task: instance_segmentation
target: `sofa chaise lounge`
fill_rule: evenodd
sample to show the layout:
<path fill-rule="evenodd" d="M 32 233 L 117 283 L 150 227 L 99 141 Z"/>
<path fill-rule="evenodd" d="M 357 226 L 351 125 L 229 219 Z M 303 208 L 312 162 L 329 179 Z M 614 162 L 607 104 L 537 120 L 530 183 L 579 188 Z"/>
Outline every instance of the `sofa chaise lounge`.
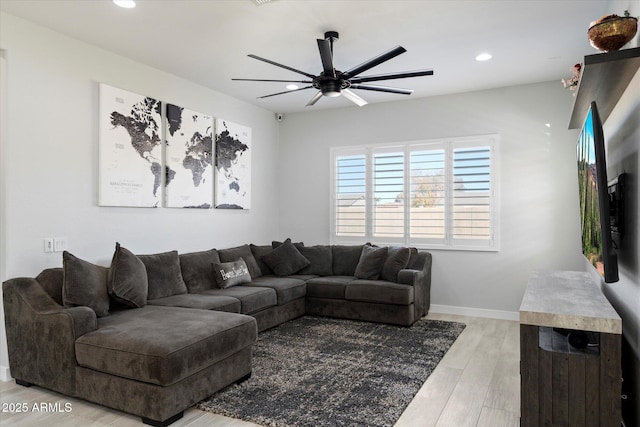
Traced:
<path fill-rule="evenodd" d="M 67 252 L 63 253 L 63 267 L 46 269 L 34 278 L 14 278 L 3 283 L 4 309 L 11 374 L 21 386 L 37 385 L 142 417 L 144 424 L 168 425 L 181 417 L 184 410 L 230 384 L 244 380 L 251 375 L 253 345 L 259 332 L 306 314 L 337 317 L 410 326 L 428 313 L 430 297 L 431 254 L 413 248 L 329 245 L 307 246 L 287 240 L 269 245 L 244 245 L 233 248 L 179 254 L 175 251 L 151 255 L 135 255 L 118 244 L 109 268 L 86 262 Z"/>

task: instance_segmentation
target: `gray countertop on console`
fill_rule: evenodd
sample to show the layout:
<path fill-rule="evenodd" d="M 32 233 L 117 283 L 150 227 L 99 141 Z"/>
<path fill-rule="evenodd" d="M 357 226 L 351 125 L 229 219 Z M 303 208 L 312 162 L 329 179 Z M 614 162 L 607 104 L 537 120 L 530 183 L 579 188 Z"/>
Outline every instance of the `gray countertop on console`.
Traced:
<path fill-rule="evenodd" d="M 531 275 L 520 308 L 520 323 L 524 324 L 618 334 L 622 333 L 622 320 L 587 272 L 567 271 L 534 271 Z"/>

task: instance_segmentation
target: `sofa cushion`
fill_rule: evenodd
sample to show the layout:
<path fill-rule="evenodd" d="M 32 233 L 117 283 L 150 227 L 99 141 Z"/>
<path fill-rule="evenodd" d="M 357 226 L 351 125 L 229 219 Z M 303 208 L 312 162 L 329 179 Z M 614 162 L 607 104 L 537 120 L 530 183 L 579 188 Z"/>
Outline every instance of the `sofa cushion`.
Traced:
<path fill-rule="evenodd" d="M 414 290 L 413 286 L 399 284 L 386 281 L 376 280 L 363 280 L 360 279 L 350 282 L 346 289 L 345 295 L 345 299 L 353 301 L 372 302 L 387 304 L 404 305 L 408 305 L 414 302 Z"/>
<path fill-rule="evenodd" d="M 303 256 L 295 246 L 290 242 L 285 242 L 268 253 L 263 256 L 262 259 L 274 272 L 278 276 L 287 276 L 295 273 L 306 267 L 310 264 L 309 260 Z"/>
<path fill-rule="evenodd" d="M 145 306 L 148 292 L 148 279 L 145 265 L 139 258 L 130 251 L 116 243 L 116 248 L 112 260 L 107 283 L 108 291 L 109 295 L 116 301 L 123 304 L 128 307 L 136 308 Z"/>
<path fill-rule="evenodd" d="M 147 299 L 154 299 L 187 293 L 187 288 L 182 276 L 178 251 L 173 251 L 149 255 L 138 255 L 138 257 L 144 264 L 147 272 L 148 282 L 148 292 Z"/>
<path fill-rule="evenodd" d="M 240 301 L 236 298 L 219 295 L 211 295 L 187 293 L 147 301 L 148 305 L 179 307 L 209 310 L 223 311 L 235 313 L 240 313 L 241 307 Z"/>
<path fill-rule="evenodd" d="M 213 289 L 201 292 L 204 294 L 209 295 L 221 295 L 233 297 L 241 301 L 241 314 L 251 314 L 273 306 L 277 306 L 277 296 L 274 289 L 263 287 L 257 287 L 245 285 L 222 289 Z"/>
<path fill-rule="evenodd" d="M 418 270 L 422 269 L 422 264 L 423 266 L 424 261 L 425 260 L 421 259 L 420 255 L 417 249 L 411 246 L 410 251 L 411 255 L 408 264 L 405 268 L 410 269 Z"/>
<path fill-rule="evenodd" d="M 408 264 L 411 253 L 409 247 L 390 246 L 385 260 L 382 269 L 380 276 L 382 280 L 393 282 L 397 282 L 397 276 L 399 271 L 405 268 Z"/>
<path fill-rule="evenodd" d="M 273 275 L 274 273 L 264 262 L 262 259 L 262 256 L 272 251 L 273 250 L 272 246 L 268 245 L 263 245 L 257 246 L 259 245 L 250 244 L 250 248 L 259 267 L 261 271 L 262 275 Z"/>
<path fill-rule="evenodd" d="M 182 275 L 188 291 L 193 293 L 203 290 L 210 289 L 215 286 L 215 279 L 213 275 L 212 264 L 221 262 L 216 249 L 180 254 L 179 258 Z"/>
<path fill-rule="evenodd" d="M 320 277 L 308 280 L 307 282 L 307 296 L 310 297 L 322 298 L 345 299 L 345 289 L 349 283 L 356 279 L 354 276 L 328 276 L 326 277 Z"/>
<path fill-rule="evenodd" d="M 82 306 L 87 306 L 94 310 L 97 317 L 103 317 L 109 315 L 109 296 L 107 290 L 107 286 L 108 268 L 102 267 L 80 259 L 65 250 L 63 253 L 63 283 L 62 296 L 63 302 L 65 307 Z"/>
<path fill-rule="evenodd" d="M 291 301 L 302 298 L 306 295 L 306 285 L 305 281 L 296 278 L 267 276 L 263 276 L 250 283 L 250 286 L 265 287 L 273 289 L 277 295 L 277 305 L 283 305 Z"/>
<path fill-rule="evenodd" d="M 241 257 L 237 261 L 231 262 L 214 263 L 212 266 L 216 282 L 219 288 L 223 289 L 242 284 L 251 282 L 251 276 L 245 262 Z"/>
<path fill-rule="evenodd" d="M 49 268 L 42 271 L 36 278 L 36 279 L 53 300 L 60 305 L 64 304 L 62 299 L 63 275 L 63 268 Z"/>
<path fill-rule="evenodd" d="M 305 281 L 306 282 L 307 281 L 314 278 L 320 277 L 322 276 L 311 274 L 304 274 L 297 273 L 297 274 L 290 275 L 284 277 L 289 278 Z"/>
<path fill-rule="evenodd" d="M 307 275 L 329 276 L 333 274 L 332 267 L 332 254 L 331 247 L 327 245 L 306 246 L 302 245 L 294 244 L 303 257 L 309 260 L 310 264 L 298 272 L 298 274 Z"/>
<path fill-rule="evenodd" d="M 98 329 L 79 337 L 75 344 L 76 357 L 79 365 L 93 370 L 157 385 L 168 386 L 202 370 L 252 344 L 256 341 L 257 327 L 255 319 L 249 316 L 215 311 L 160 307 L 151 305 L 137 310 L 121 310 L 98 320 Z"/>
<path fill-rule="evenodd" d="M 332 274 L 342 276 L 353 276 L 362 252 L 362 245 L 356 245 L 352 246 L 348 245 L 332 245 Z"/>
<path fill-rule="evenodd" d="M 367 245 L 363 246 L 361 255 L 354 274 L 357 278 L 364 279 L 375 280 L 379 278 L 388 251 L 388 247 L 375 247 Z"/>
<path fill-rule="evenodd" d="M 221 262 L 233 262 L 240 258 L 244 259 L 250 274 L 253 279 L 261 276 L 262 272 L 259 267 L 249 245 L 245 244 L 237 247 L 219 250 L 217 251 Z"/>

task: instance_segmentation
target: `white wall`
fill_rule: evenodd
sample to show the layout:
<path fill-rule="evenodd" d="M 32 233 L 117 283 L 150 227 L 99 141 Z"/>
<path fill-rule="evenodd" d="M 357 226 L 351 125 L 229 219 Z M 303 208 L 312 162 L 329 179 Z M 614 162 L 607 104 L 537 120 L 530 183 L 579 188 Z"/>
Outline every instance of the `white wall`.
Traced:
<path fill-rule="evenodd" d="M 36 275 L 44 268 L 61 266 L 61 253 L 43 253 L 43 238 L 61 236 L 68 237 L 69 251 L 82 258 L 103 265 L 109 265 L 116 241 L 136 253 L 153 253 L 176 249 L 181 252 L 228 247 L 249 242 L 264 243 L 274 239 L 278 224 L 278 197 L 276 168 L 279 127 L 272 113 L 136 62 L 70 38 L 2 12 L 0 16 L 0 49 L 6 50 L 8 86 L 6 132 L 1 141 L 2 166 L 0 183 L 4 183 L 4 208 L 1 214 L 2 243 L 9 249 L 1 253 L 3 270 L 1 280 L 11 277 Z M 97 206 L 98 128 L 98 82 L 106 83 L 252 127 L 252 207 L 251 211 L 217 210 L 118 208 Z M 8 358 L 3 340 L 0 355 L 0 379 L 7 376 Z"/>
<path fill-rule="evenodd" d="M 578 130 L 567 130 L 573 101 L 572 92 L 562 88 L 560 81 L 422 99 L 408 100 L 350 108 L 287 115 L 281 126 L 280 147 L 280 236 L 311 243 L 329 243 L 329 147 L 485 134 L 500 133 L 501 249 L 499 253 L 481 252 L 433 251 L 432 303 L 436 310 L 462 311 L 471 314 L 492 314 L 499 317 L 516 318 L 529 274 L 537 269 L 581 270 L 583 266 L 581 253 L 575 151 Z M 325 98 L 318 102 L 332 102 Z"/>
<path fill-rule="evenodd" d="M 623 329 L 623 358 L 624 392 L 629 395 L 629 399 L 623 403 L 623 415 L 628 426 L 640 424 L 640 406 L 636 404 L 640 399 L 640 226 L 639 202 L 640 198 L 640 101 L 640 71 L 638 71 L 604 125 L 604 131 L 607 148 L 607 174 L 609 181 L 622 173 L 627 173 L 628 180 L 624 194 L 625 198 L 625 229 L 618 252 L 619 282 L 602 285 L 603 291 L 622 319 Z"/>

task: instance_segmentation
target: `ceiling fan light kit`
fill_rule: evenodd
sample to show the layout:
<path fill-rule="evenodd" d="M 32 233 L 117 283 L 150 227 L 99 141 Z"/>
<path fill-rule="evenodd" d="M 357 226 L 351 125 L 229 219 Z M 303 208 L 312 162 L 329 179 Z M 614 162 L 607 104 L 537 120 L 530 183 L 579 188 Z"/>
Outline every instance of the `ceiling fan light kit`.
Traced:
<path fill-rule="evenodd" d="M 288 83 L 303 83 L 308 85 L 303 87 L 258 97 L 264 98 L 313 88 L 319 90 L 305 106 L 313 106 L 322 96 L 333 97 L 343 96 L 358 106 L 366 105 L 367 101 L 356 94 L 351 89 L 374 91 L 406 95 L 412 94 L 414 90 L 390 87 L 362 84 L 368 82 L 396 79 L 434 75 L 432 70 L 423 70 L 366 76 L 358 76 L 362 73 L 407 51 L 403 47 L 397 46 L 344 72 L 335 69 L 333 62 L 333 43 L 340 38 L 337 31 L 326 31 L 323 39 L 316 39 L 323 69 L 317 76 L 252 54 L 247 56 L 296 73 L 305 76 L 309 80 L 280 80 L 235 78 L 231 80 L 240 81 L 277 82 Z"/>

